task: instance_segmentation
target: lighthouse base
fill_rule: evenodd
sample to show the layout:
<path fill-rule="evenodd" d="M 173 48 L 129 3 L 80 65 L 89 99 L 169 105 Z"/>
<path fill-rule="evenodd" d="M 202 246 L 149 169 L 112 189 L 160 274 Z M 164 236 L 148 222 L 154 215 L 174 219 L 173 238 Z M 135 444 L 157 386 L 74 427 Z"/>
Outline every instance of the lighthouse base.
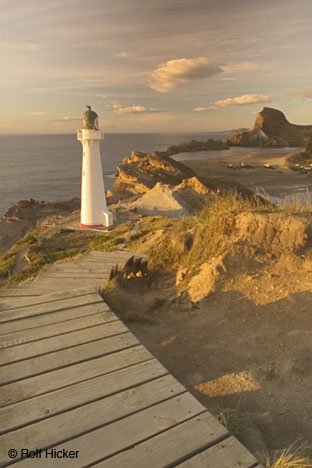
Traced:
<path fill-rule="evenodd" d="M 80 226 L 86 228 L 86 229 L 89 228 L 89 229 L 102 227 L 109 227 L 113 225 L 113 213 L 107 210 L 108 211 L 102 211 L 102 215 L 103 221 L 102 223 L 89 223 L 82 219 L 81 220 Z"/>

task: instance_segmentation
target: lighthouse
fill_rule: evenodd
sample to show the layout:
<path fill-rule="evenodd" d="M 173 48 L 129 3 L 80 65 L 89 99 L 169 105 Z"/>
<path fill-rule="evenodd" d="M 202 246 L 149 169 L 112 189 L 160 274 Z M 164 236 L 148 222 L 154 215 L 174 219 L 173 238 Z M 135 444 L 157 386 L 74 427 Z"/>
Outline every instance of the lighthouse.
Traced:
<path fill-rule="evenodd" d="M 100 151 L 100 143 L 104 136 L 99 130 L 98 115 L 88 106 L 88 110 L 82 114 L 82 129 L 77 131 L 77 139 L 81 142 L 83 150 L 82 163 L 81 203 L 81 226 L 88 228 L 105 226 L 108 227 L 113 224 L 113 214 L 107 209 Z"/>

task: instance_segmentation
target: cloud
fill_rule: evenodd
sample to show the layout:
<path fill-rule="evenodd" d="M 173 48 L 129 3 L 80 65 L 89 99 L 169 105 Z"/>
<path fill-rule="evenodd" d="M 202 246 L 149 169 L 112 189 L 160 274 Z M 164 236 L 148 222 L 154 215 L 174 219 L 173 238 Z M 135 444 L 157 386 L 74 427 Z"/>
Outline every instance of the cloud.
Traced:
<path fill-rule="evenodd" d="M 296 90 L 289 93 L 289 96 L 294 97 L 310 98 L 312 98 L 312 88 L 305 88 L 301 90 Z"/>
<path fill-rule="evenodd" d="M 50 113 L 41 111 L 34 111 L 36 112 L 31 112 L 30 115 L 35 116 L 44 116 L 51 115 Z"/>
<path fill-rule="evenodd" d="M 214 103 L 216 106 L 225 107 L 236 105 L 247 105 L 264 102 L 265 103 L 272 102 L 274 97 L 256 94 L 248 94 L 250 95 L 246 95 L 238 96 L 233 98 L 229 98 L 221 100 L 219 100 Z"/>
<path fill-rule="evenodd" d="M 8 51 L 20 51 L 22 52 L 35 51 L 39 50 L 43 48 L 43 44 L 36 43 L 32 42 L 14 41 L 10 42 L 11 41 L 0 41 L 0 49 L 2 49 Z"/>
<path fill-rule="evenodd" d="M 194 80 L 198 80 L 208 78 L 218 73 L 222 73 L 222 68 L 205 57 L 200 57 L 191 59 L 182 58 L 168 61 L 160 65 L 152 71 L 149 81 L 149 86 L 154 90 L 163 93 L 177 89 Z"/>
<path fill-rule="evenodd" d="M 116 54 L 116 57 L 121 58 L 128 58 L 128 53 L 126 52 L 120 52 Z"/>
<path fill-rule="evenodd" d="M 150 113 L 154 113 L 165 112 L 168 110 L 166 109 L 146 108 L 145 106 L 139 105 L 124 106 L 118 102 L 114 102 L 113 104 L 112 102 L 113 110 L 114 112 L 120 114 L 135 114 Z"/>
<path fill-rule="evenodd" d="M 244 73 L 255 72 L 261 70 L 266 67 L 266 65 L 253 62 L 242 62 L 240 63 L 227 65 L 222 67 L 224 71 L 224 72 L 229 73 L 237 74 Z"/>
<path fill-rule="evenodd" d="M 111 94 L 96 94 L 96 97 L 103 98 L 101 99 L 105 99 L 111 96 L 109 95 Z"/>
<path fill-rule="evenodd" d="M 81 117 L 73 117 L 67 116 L 63 116 L 55 119 L 51 119 L 47 121 L 50 122 L 62 122 L 67 121 L 65 122 L 76 121 L 80 121 L 81 119 Z"/>
<path fill-rule="evenodd" d="M 203 112 L 212 110 L 216 110 L 218 108 L 214 105 L 208 105 L 210 106 L 200 107 L 194 108 L 193 111 L 198 112 Z"/>

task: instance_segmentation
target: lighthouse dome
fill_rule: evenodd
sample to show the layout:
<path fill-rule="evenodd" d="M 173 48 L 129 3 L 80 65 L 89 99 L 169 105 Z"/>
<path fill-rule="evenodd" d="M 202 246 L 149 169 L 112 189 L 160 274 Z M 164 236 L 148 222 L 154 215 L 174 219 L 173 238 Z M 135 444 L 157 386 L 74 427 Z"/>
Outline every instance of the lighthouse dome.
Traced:
<path fill-rule="evenodd" d="M 99 130 L 98 117 L 97 113 L 91 110 L 91 106 L 87 106 L 88 108 L 88 110 L 83 113 L 82 118 L 82 128 L 85 129 L 92 129 Z"/>

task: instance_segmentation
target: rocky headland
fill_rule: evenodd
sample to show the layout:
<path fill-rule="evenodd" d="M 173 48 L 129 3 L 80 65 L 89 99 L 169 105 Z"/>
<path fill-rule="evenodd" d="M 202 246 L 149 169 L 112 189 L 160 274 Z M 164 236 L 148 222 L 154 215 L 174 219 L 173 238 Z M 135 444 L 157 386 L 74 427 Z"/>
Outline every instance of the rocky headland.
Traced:
<path fill-rule="evenodd" d="M 304 146 L 306 138 L 312 136 L 312 125 L 297 125 L 289 122 L 281 111 L 273 108 L 264 107 L 262 111 L 257 115 L 253 129 L 250 131 L 245 131 L 234 135 L 228 140 L 228 144 L 232 146 L 244 146 L 267 147 L 273 148 L 288 147 L 297 147 Z"/>
<path fill-rule="evenodd" d="M 154 214 L 157 214 L 157 207 L 166 206 L 165 198 L 172 197 L 179 198 L 187 212 L 192 213 L 196 209 L 202 208 L 211 195 L 219 193 L 224 195 L 235 192 L 240 196 L 245 199 L 254 197 L 254 193 L 238 182 L 219 177 L 197 176 L 194 171 L 180 162 L 174 160 L 165 154 L 155 153 L 148 153 L 133 151 L 130 157 L 124 158 L 120 166 L 118 167 L 117 176 L 112 188 L 108 193 L 108 200 L 110 204 L 127 199 L 132 201 L 138 199 L 138 204 L 142 205 L 149 200 L 148 205 L 158 206 L 154 209 Z"/>

